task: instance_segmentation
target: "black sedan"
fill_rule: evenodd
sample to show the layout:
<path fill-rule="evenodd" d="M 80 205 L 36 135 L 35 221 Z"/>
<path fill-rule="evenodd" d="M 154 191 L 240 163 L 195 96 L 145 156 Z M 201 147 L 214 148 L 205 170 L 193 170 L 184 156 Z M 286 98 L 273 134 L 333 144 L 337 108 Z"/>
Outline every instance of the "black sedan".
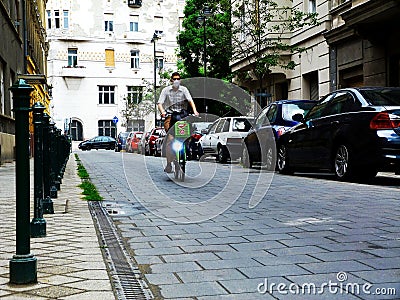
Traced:
<path fill-rule="evenodd" d="M 293 118 L 302 122 L 282 135 L 278 143 L 277 165 L 280 173 L 291 173 L 302 170 L 324 170 L 333 172 L 338 180 L 351 180 L 356 179 L 366 180 L 375 177 L 378 171 L 389 171 L 400 172 L 400 88 L 380 87 L 365 87 L 361 88 L 350 88 L 337 90 L 327 95 L 312 108 L 304 118 L 300 114 Z"/>
<path fill-rule="evenodd" d="M 92 139 L 81 142 L 78 146 L 78 148 L 84 151 L 87 150 L 95 149 L 99 149 L 114 150 L 116 146 L 116 140 L 113 138 L 109 136 L 97 136 L 93 138 Z"/>
<path fill-rule="evenodd" d="M 252 167 L 253 163 L 258 162 L 265 166 L 270 170 L 275 170 L 276 154 L 276 145 L 275 141 L 286 131 L 300 122 L 292 120 L 293 115 L 300 114 L 305 115 L 317 101 L 310 100 L 279 100 L 271 104 L 263 109 L 255 120 L 255 126 L 248 132 L 243 141 L 242 162 L 245 167 Z"/>

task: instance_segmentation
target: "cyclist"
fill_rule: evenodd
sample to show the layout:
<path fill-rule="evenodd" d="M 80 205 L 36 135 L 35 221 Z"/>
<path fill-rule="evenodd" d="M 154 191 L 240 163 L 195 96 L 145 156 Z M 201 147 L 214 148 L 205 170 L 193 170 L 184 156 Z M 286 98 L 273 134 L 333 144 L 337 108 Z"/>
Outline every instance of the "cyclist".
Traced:
<path fill-rule="evenodd" d="M 174 125 L 176 121 L 187 116 L 188 102 L 193 110 L 193 114 L 197 116 L 199 115 L 191 95 L 188 89 L 180 84 L 181 75 L 177 72 L 173 72 L 170 80 L 171 84 L 162 90 L 157 105 L 162 117 L 165 118 L 164 125 L 166 133 Z M 168 134 L 165 141 L 166 145 L 165 144 L 167 164 L 164 171 L 168 173 L 172 173 L 172 162 L 174 159 L 174 154 L 171 145 L 174 137 Z"/>

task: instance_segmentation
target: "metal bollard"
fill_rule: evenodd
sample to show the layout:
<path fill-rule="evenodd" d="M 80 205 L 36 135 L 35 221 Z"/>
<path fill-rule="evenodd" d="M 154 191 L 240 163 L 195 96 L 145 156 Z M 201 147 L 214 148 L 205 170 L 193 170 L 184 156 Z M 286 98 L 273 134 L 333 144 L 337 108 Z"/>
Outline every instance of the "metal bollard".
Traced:
<path fill-rule="evenodd" d="M 31 222 L 31 237 L 42 237 L 46 236 L 46 222 L 43 216 L 43 113 L 45 108 L 39 101 L 32 106 L 33 113 L 34 135 L 34 217 Z"/>
<path fill-rule="evenodd" d="M 54 214 L 53 202 L 50 195 L 51 180 L 50 149 L 50 134 L 51 136 L 50 129 L 50 116 L 46 113 L 44 113 L 43 118 L 43 182 L 43 191 L 44 189 L 43 198 L 43 214 Z"/>
<path fill-rule="evenodd" d="M 10 261 L 9 265 L 10 275 L 10 283 L 20 284 L 37 283 L 37 259 L 34 255 L 30 253 L 30 178 L 29 155 L 29 111 L 32 109 L 29 107 L 30 95 L 34 88 L 27 84 L 21 79 L 10 88 L 13 94 L 13 105 L 15 113 L 15 132 L 16 154 L 16 247 L 16 253 Z"/>
<path fill-rule="evenodd" d="M 49 127 L 50 136 L 49 134 L 50 162 L 50 197 L 53 199 L 58 197 L 57 189 L 55 181 L 56 181 L 56 129 L 55 124 L 54 122 L 50 122 Z"/>

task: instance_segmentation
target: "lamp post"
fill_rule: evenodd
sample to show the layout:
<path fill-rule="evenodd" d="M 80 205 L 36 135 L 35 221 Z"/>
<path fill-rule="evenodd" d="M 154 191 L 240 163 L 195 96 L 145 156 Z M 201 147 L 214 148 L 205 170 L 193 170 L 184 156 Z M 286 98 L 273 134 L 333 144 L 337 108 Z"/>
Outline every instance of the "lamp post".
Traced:
<path fill-rule="evenodd" d="M 196 21 L 201 26 L 203 26 L 203 61 L 204 77 L 207 77 L 207 54 L 206 33 L 206 21 L 212 14 L 211 9 L 206 5 L 205 5 L 200 13 Z M 207 108 L 205 96 L 203 100 L 204 110 L 207 115 Z"/>
<path fill-rule="evenodd" d="M 151 41 L 153 44 L 153 52 L 154 62 L 153 66 L 154 76 L 154 83 L 153 81 L 154 87 L 153 85 L 154 91 L 154 111 L 155 115 L 154 118 L 155 124 L 155 128 L 157 125 L 157 103 L 156 86 L 157 88 L 156 82 L 157 78 L 156 73 L 157 69 L 156 50 L 156 41 L 160 38 L 158 34 L 155 31 L 154 33 Z"/>
<path fill-rule="evenodd" d="M 212 14 L 211 9 L 206 5 L 201 12 L 199 17 L 197 18 L 196 22 L 202 26 L 203 26 L 203 63 L 204 73 L 204 77 L 207 77 L 207 58 L 206 39 L 206 21 Z"/>

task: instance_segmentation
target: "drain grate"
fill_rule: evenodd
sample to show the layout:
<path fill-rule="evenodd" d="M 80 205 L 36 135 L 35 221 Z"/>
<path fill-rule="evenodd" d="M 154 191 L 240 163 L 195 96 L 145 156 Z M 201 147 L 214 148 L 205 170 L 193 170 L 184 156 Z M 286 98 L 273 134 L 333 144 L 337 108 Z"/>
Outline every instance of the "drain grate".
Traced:
<path fill-rule="evenodd" d="M 96 222 L 100 233 L 103 245 L 103 249 L 106 254 L 106 259 L 108 263 L 118 299 L 123 300 L 135 299 L 142 300 L 153 299 L 154 297 L 144 281 L 140 279 L 141 274 L 138 268 L 134 267 L 117 233 L 113 223 L 109 220 L 103 207 L 96 201 L 89 201 L 89 206 L 92 216 Z"/>

